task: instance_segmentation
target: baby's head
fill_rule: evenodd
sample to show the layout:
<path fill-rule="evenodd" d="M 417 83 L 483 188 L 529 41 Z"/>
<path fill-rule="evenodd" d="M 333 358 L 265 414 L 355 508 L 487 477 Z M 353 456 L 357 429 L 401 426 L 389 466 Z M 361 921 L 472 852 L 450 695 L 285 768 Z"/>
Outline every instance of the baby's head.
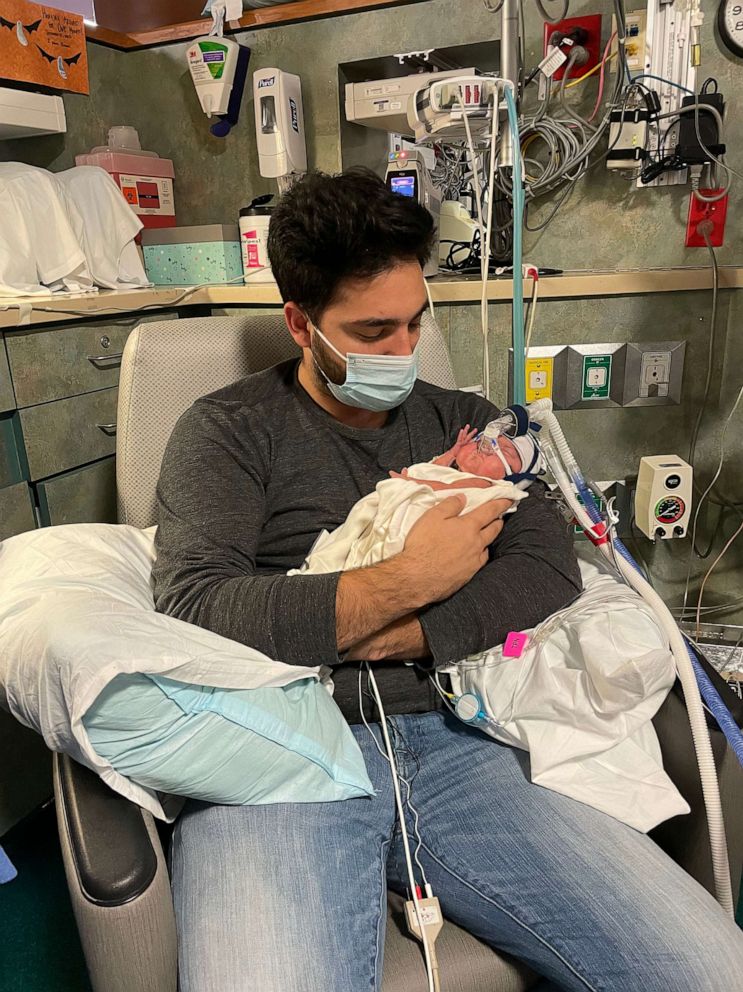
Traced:
<path fill-rule="evenodd" d="M 498 446 L 511 471 L 507 472 L 505 466 L 492 447 L 480 451 L 479 438 L 476 438 L 462 446 L 457 455 L 456 462 L 459 469 L 474 475 L 482 476 L 495 480 L 501 480 L 508 474 L 521 472 L 522 464 L 521 456 L 512 441 L 504 435 L 498 439 Z"/>

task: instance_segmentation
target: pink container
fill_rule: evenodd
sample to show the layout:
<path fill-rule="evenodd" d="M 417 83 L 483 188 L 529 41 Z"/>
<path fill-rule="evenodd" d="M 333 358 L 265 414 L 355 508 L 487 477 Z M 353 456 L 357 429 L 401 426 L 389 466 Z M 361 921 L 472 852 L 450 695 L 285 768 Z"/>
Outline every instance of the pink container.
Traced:
<path fill-rule="evenodd" d="M 124 151 L 101 150 L 75 156 L 76 165 L 98 166 L 110 173 L 135 213 L 141 218 L 145 228 L 176 227 L 174 199 L 174 168 L 171 160 L 161 158 L 151 153 L 128 153 Z"/>

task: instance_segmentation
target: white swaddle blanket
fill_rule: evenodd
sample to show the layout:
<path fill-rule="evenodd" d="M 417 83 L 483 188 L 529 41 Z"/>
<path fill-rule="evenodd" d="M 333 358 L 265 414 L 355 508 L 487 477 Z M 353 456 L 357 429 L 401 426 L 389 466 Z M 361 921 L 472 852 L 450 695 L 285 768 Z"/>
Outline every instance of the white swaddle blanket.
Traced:
<path fill-rule="evenodd" d="M 492 482 L 488 488 L 472 488 L 437 491 L 411 480 L 391 478 L 378 483 L 374 491 L 356 503 L 343 524 L 332 532 L 323 531 L 300 569 L 292 570 L 288 574 L 317 574 L 369 566 L 397 554 L 403 549 L 406 536 L 414 524 L 426 510 L 455 494 L 462 494 L 466 500 L 464 513 L 495 499 L 507 499 L 517 502 L 528 495 L 512 483 L 503 481 Z M 421 463 L 409 467 L 408 472 L 414 478 L 446 483 L 459 482 L 467 478 L 484 478 L 430 463 Z"/>
<path fill-rule="evenodd" d="M 668 644 L 650 609 L 591 548 L 578 553 L 585 590 L 574 604 L 547 620 L 520 658 L 504 657 L 501 645 L 447 668 L 455 693 L 477 692 L 489 716 L 502 726 L 500 732 L 486 731 L 503 742 L 529 751 L 532 781 L 603 811 L 643 832 L 675 815 L 689 812 L 689 807 L 663 769 L 659 743 L 651 721 L 674 682 L 675 670 Z M 321 573 L 371 565 L 401 551 L 410 528 L 427 509 L 458 491 L 466 496 L 466 511 L 494 498 L 522 499 L 527 495 L 509 482 L 497 482 L 490 488 L 435 491 L 424 485 L 401 479 L 379 482 L 375 491 L 357 502 L 340 528 L 320 536 L 299 573 Z M 461 480 L 465 473 L 428 463 L 409 467 L 410 476 L 445 482 Z"/>

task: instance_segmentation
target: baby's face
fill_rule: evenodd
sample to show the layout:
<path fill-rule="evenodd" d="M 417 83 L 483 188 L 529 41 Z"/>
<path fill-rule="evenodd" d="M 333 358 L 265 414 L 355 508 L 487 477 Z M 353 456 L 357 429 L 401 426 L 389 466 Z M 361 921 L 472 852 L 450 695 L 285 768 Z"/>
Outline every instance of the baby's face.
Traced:
<path fill-rule="evenodd" d="M 462 447 L 457 456 L 456 462 L 459 469 L 466 472 L 495 480 L 503 479 L 506 473 L 502 462 L 492 451 L 481 452 L 478 447 L 478 442 L 473 440 Z M 521 458 L 519 452 L 507 437 L 502 435 L 499 439 L 499 447 L 510 467 L 512 473 L 520 472 L 521 468 Z"/>

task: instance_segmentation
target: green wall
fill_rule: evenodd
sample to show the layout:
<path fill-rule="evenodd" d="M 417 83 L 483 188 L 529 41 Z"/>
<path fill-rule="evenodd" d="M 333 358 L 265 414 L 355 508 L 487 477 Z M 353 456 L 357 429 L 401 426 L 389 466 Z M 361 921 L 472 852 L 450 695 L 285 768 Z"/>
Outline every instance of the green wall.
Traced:
<path fill-rule="evenodd" d="M 126 54 L 90 45 L 91 97 L 65 96 L 69 129 L 66 136 L 5 143 L 0 158 L 19 158 L 56 170 L 72 166 L 75 153 L 103 143 L 108 126 L 126 123 L 137 126 L 144 147 L 175 160 L 176 204 L 180 224 L 235 221 L 239 207 L 273 185 L 258 175 L 251 93 L 246 93 L 241 123 L 225 141 L 211 137 L 184 63 L 185 43 Z M 622 478 L 635 475 L 640 454 L 688 452 L 688 438 L 702 394 L 710 320 L 710 292 L 693 292 L 616 298 L 544 302 L 539 308 L 533 344 L 680 339 L 688 341 L 682 405 L 669 407 L 567 412 L 560 417 L 581 461 L 595 478 Z M 251 70 L 272 65 L 301 74 L 310 165 L 334 172 L 340 165 L 337 62 L 409 50 L 498 39 L 500 23 L 479 0 L 426 0 L 408 6 L 244 33 L 239 38 L 252 49 Z M 643 190 L 598 166 L 580 183 L 570 201 L 543 234 L 526 236 L 525 254 L 531 262 L 568 269 L 623 269 L 708 264 L 707 251 L 683 248 L 689 187 Z M 721 421 L 731 407 L 743 368 L 742 295 L 721 293 L 714 378 L 696 466 L 705 485 L 716 460 Z M 743 82 L 743 65 L 725 54 L 712 34 L 717 4 L 705 0 L 701 76 L 715 75 L 728 101 L 726 134 L 732 166 L 743 172 L 743 116 L 734 99 Z M 460 385 L 480 382 L 480 336 L 477 306 L 438 307 Z M 504 399 L 510 309 L 504 304 L 493 306 L 491 342 L 492 394 L 496 400 Z M 689 541 L 644 546 L 664 590 L 676 594 Z M 743 227 L 738 221 L 742 205 L 743 180 L 733 185 L 725 247 L 718 252 L 721 264 L 743 264 Z M 709 603 L 743 592 L 741 550 L 733 549 L 709 584 Z M 722 477 L 722 491 L 741 500 L 742 408 L 729 430 L 730 461 Z M 525 0 L 527 62 L 535 64 L 541 46 L 541 24 L 532 0 Z M 599 10 L 604 16 L 604 38 L 608 33 L 611 3 L 579 1 L 570 4 L 571 15 Z M 716 544 L 719 549 L 739 521 L 732 510 L 724 515 Z M 596 83 L 583 83 L 585 101 L 593 102 Z M 713 558 L 694 564 L 693 575 L 711 565 Z"/>
<path fill-rule="evenodd" d="M 139 52 L 123 53 L 90 44 L 91 97 L 65 95 L 69 129 L 66 136 L 4 143 L 3 157 L 20 157 L 55 170 L 72 166 L 75 154 L 103 142 L 109 125 L 129 122 L 139 129 L 142 146 L 174 160 L 177 172 L 176 203 L 181 224 L 230 222 L 252 194 L 274 187 L 258 175 L 251 93 L 246 92 L 241 123 L 226 140 L 212 137 L 198 103 L 185 63 L 186 44 L 176 44 Z M 499 38 L 500 20 L 485 9 L 482 0 L 425 0 L 406 6 L 248 32 L 235 36 L 252 49 L 250 70 L 273 65 L 301 74 L 310 165 L 333 172 L 340 166 L 337 62 L 442 45 L 481 42 Z M 699 263 L 707 253 L 683 248 L 688 189 L 680 187 L 638 191 L 625 180 L 597 166 L 578 186 L 569 204 L 542 236 L 527 236 L 526 252 L 541 264 L 569 268 L 626 268 Z M 725 55 L 712 35 L 717 3 L 701 0 L 705 18 L 700 79 L 714 74 L 728 100 L 727 138 L 734 168 L 743 158 L 736 150 L 743 147 L 743 119 L 732 103 L 743 81 L 740 63 Z M 734 222 L 740 211 L 743 183 L 736 184 L 730 201 L 731 220 L 721 262 L 740 262 L 743 255 L 743 228 Z M 541 47 L 541 21 L 532 0 L 525 0 L 527 62 L 534 65 Z M 610 0 L 572 0 L 570 14 L 598 10 L 604 15 L 604 37 L 609 36 Z M 582 85 L 590 101 L 594 97 L 596 84 L 593 78 Z M 644 4 L 628 0 L 628 8 Z"/>

